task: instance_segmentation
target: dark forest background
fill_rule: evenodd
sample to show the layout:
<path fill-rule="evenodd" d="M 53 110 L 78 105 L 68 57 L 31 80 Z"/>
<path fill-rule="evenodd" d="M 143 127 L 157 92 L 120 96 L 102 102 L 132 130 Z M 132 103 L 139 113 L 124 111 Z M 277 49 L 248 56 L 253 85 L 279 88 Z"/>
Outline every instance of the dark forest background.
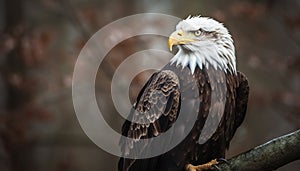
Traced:
<path fill-rule="evenodd" d="M 251 89 L 247 115 L 245 121 L 237 132 L 226 156 L 230 157 L 279 136 L 300 128 L 300 0 L 247 0 L 243 1 L 233 0 L 206 0 L 200 1 L 166 0 L 162 1 L 132 0 L 127 1 L 115 0 L 106 1 L 98 0 L 0 0 L 0 171 L 65 171 L 116 170 L 117 158 L 103 151 L 90 141 L 81 128 L 74 112 L 71 92 L 73 68 L 80 50 L 88 39 L 102 27 L 117 19 L 137 13 L 152 12 L 164 13 L 184 18 L 191 14 L 209 16 L 213 17 L 223 22 L 229 29 L 235 41 L 238 63 L 238 69 L 246 74 L 250 82 Z M 149 46 L 146 38 L 133 38 L 118 45 L 111 51 L 110 56 L 98 71 L 105 75 L 96 81 L 97 96 L 101 104 L 106 106 L 106 119 L 114 128 L 119 130 L 123 121 L 119 118 L 115 119 L 110 113 L 116 113 L 107 93 L 114 71 L 123 60 L 132 53 Z M 138 76 L 131 85 L 131 96 L 132 100 L 138 91 L 148 78 L 150 73 L 145 73 Z M 277 170 L 284 171 L 300 171 L 300 162 L 296 161 Z M 118 34 L 122 34 L 122 28 L 118 28 Z"/>

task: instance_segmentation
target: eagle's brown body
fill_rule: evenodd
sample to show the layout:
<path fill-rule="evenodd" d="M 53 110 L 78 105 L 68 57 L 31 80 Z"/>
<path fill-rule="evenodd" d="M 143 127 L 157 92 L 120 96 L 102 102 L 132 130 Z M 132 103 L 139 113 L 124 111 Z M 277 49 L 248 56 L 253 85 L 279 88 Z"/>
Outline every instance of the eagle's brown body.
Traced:
<path fill-rule="evenodd" d="M 118 171 L 184 171 L 185 165 L 189 163 L 196 165 L 202 164 L 216 158 L 224 158 L 226 148 L 228 148 L 231 139 L 243 120 L 246 112 L 249 88 L 247 80 L 243 74 L 239 72 L 235 73 L 230 71 L 217 70 L 212 67 L 203 67 L 201 70 L 198 66 L 192 76 L 189 67 L 182 68 L 180 65 L 168 64 L 160 71 L 153 74 L 141 91 L 134 106 L 136 110 L 132 110 L 129 120 L 134 120 L 145 111 L 149 111 L 147 114 L 155 116 L 162 114 L 158 119 L 145 125 L 134 123 L 127 120 L 123 125 L 122 134 L 137 141 L 128 142 L 122 139 L 120 143 L 124 153 L 133 153 L 135 144 L 138 140 L 148 138 L 159 136 L 169 129 L 174 129 L 172 134 L 173 138 L 185 132 L 186 124 L 195 123 L 185 139 L 177 146 L 168 152 L 156 157 L 145 159 L 139 159 L 135 160 L 131 159 L 121 158 L 118 167 Z M 188 120 L 184 123 L 176 128 L 171 128 L 179 114 L 187 115 L 187 118 L 197 111 L 197 122 Z M 217 127 L 212 136 L 206 135 L 203 129 L 208 116 L 220 122 L 212 122 L 207 127 Z M 186 98 L 182 98 L 182 93 L 196 88 L 200 94 L 193 94 Z M 183 103 L 188 105 L 189 110 L 184 113 L 180 112 Z M 201 133 L 203 137 L 209 139 L 203 144 L 199 144 L 199 137 Z M 212 98 L 217 99 L 226 99 L 224 104 L 221 100 L 212 100 Z M 199 101 L 200 105 L 195 106 L 194 101 Z M 168 144 L 172 137 L 163 142 Z M 212 96 L 212 91 L 218 92 Z M 132 146 L 127 144 L 133 144 Z"/>

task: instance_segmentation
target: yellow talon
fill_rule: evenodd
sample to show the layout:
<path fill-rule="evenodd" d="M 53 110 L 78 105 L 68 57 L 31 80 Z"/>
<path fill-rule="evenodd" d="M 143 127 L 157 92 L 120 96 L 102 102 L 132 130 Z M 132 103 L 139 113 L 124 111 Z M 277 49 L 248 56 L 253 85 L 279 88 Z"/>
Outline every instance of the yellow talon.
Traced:
<path fill-rule="evenodd" d="M 186 171 L 201 171 L 208 170 L 213 168 L 213 165 L 215 165 L 219 163 L 215 158 L 214 160 L 212 160 L 209 162 L 208 163 L 196 166 L 192 165 L 193 164 L 188 164 L 186 167 Z"/>

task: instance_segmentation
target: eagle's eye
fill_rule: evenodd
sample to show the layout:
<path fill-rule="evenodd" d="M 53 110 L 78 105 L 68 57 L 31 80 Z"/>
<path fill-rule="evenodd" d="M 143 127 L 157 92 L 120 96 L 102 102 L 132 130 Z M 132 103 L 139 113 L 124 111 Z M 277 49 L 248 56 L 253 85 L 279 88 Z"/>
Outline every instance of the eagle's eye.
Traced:
<path fill-rule="evenodd" d="M 202 30 L 198 30 L 194 32 L 195 36 L 200 36 L 202 32 L 200 31 Z"/>

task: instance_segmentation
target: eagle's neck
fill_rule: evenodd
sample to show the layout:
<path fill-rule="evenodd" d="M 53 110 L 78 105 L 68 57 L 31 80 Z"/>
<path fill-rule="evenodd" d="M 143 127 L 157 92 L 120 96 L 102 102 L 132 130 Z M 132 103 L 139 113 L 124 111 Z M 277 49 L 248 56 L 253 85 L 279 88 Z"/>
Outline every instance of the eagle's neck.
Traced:
<path fill-rule="evenodd" d="M 192 75 L 195 71 L 196 67 L 199 67 L 201 70 L 204 66 L 205 67 L 207 68 L 212 67 L 217 70 L 223 70 L 224 72 L 228 72 L 228 71 L 235 75 L 236 71 L 236 62 L 234 49 L 224 49 L 221 51 L 215 51 L 209 48 L 212 48 L 217 49 L 214 47 L 210 47 L 198 49 L 188 49 L 188 50 L 184 48 L 179 46 L 179 49 L 175 56 L 171 59 L 171 64 L 176 63 L 176 66 L 177 65 L 181 64 L 182 68 L 186 67 L 190 68 Z"/>

